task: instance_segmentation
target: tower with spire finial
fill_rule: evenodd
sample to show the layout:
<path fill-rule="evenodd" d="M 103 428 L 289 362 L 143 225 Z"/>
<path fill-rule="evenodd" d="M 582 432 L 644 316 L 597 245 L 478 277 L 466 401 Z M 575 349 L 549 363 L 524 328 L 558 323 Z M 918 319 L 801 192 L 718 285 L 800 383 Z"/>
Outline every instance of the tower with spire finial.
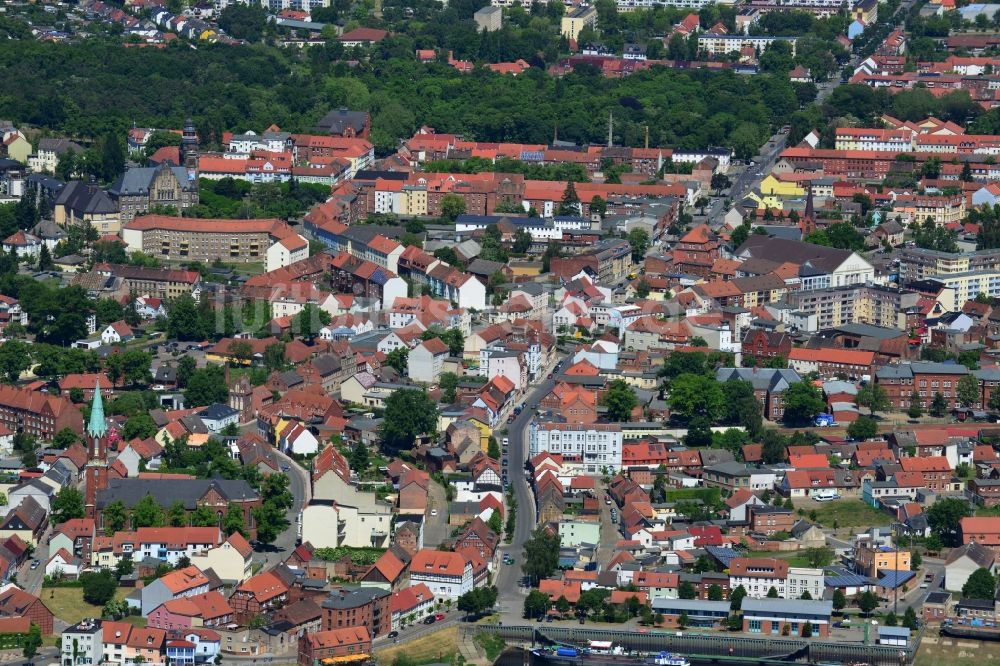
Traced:
<path fill-rule="evenodd" d="M 85 505 L 87 518 L 96 518 L 96 497 L 98 492 L 108 487 L 107 428 L 99 379 L 95 386 L 94 395 L 91 406 L 90 415 L 85 434 L 87 446 L 88 460 L 85 470 Z"/>

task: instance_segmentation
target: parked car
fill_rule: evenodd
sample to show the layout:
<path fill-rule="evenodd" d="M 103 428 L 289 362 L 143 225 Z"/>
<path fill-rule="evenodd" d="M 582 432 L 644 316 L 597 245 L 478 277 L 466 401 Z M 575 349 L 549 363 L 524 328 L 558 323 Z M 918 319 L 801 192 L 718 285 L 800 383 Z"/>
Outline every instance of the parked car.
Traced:
<path fill-rule="evenodd" d="M 425 618 L 424 623 L 425 624 L 429 625 L 435 623 L 436 619 L 435 620 L 435 616 L 432 615 Z"/>
<path fill-rule="evenodd" d="M 390 631 L 387 635 L 388 638 L 396 638 L 399 636 L 399 632 L 394 630 L 395 631 Z"/>
<path fill-rule="evenodd" d="M 436 621 L 440 621 L 445 619 L 445 615 L 441 613 L 438 613 L 434 615 L 434 617 Z"/>

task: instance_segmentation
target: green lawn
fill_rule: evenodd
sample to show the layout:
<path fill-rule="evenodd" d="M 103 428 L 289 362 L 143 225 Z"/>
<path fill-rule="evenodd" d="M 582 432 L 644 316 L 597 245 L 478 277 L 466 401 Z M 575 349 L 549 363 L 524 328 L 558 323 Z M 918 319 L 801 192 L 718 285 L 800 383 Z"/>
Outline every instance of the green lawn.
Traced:
<path fill-rule="evenodd" d="M 781 552 L 765 551 L 751 551 L 748 556 L 756 558 L 773 558 L 785 560 L 793 567 L 812 567 L 807 558 L 798 551 Z"/>
<path fill-rule="evenodd" d="M 808 518 L 814 510 L 817 521 L 824 527 L 833 528 L 835 521 L 838 528 L 869 527 L 879 525 L 888 525 L 891 521 L 891 517 L 858 499 L 844 499 L 823 503 L 807 499 L 794 501 L 796 509 L 803 509 Z"/>
<path fill-rule="evenodd" d="M 83 599 L 83 589 L 79 587 L 64 587 L 62 588 L 44 588 L 41 593 L 41 600 L 50 611 L 58 618 L 69 624 L 74 624 L 86 618 L 100 618 L 103 608 L 86 603 Z M 116 592 L 114 598 L 119 600 L 123 599 L 131 590 L 124 588 L 119 588 Z M 142 621 L 146 618 L 135 618 L 136 622 Z"/>

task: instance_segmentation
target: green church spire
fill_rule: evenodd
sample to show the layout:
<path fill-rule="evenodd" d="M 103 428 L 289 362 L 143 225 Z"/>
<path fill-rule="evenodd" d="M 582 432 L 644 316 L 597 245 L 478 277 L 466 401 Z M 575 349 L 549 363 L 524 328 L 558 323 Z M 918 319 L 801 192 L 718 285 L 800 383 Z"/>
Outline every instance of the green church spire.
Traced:
<path fill-rule="evenodd" d="M 99 379 L 96 382 L 94 396 L 91 407 L 89 422 L 87 428 L 87 434 L 92 437 L 96 438 L 105 436 L 107 432 L 103 403 Z"/>

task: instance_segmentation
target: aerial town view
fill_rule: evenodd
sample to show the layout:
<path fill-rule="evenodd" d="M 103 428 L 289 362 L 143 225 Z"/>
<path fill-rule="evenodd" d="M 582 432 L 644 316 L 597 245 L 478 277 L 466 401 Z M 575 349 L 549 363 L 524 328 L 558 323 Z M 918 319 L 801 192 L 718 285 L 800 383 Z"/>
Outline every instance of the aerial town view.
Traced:
<path fill-rule="evenodd" d="M 1000 3 L 964 0 L 0 0 L 0 666 L 1000 666 Z"/>

